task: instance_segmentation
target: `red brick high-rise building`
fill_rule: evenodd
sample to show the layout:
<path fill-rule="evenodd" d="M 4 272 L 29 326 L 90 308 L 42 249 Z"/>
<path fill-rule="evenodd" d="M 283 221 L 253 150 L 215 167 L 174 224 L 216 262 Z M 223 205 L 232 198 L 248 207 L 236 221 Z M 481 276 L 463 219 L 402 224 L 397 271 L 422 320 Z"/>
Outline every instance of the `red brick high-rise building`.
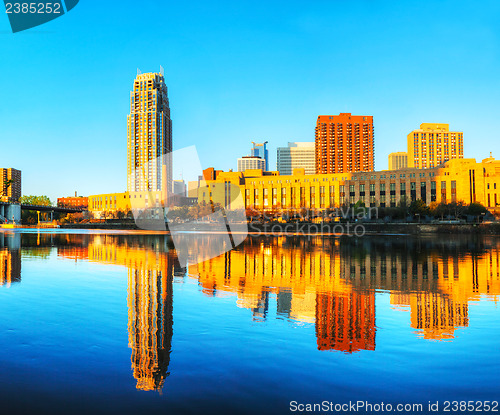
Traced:
<path fill-rule="evenodd" d="M 315 134 L 315 147 L 316 169 L 316 174 L 324 174 L 374 171 L 374 139 L 373 116 L 354 116 L 349 113 L 341 113 L 338 115 L 322 115 L 318 116 Z"/>

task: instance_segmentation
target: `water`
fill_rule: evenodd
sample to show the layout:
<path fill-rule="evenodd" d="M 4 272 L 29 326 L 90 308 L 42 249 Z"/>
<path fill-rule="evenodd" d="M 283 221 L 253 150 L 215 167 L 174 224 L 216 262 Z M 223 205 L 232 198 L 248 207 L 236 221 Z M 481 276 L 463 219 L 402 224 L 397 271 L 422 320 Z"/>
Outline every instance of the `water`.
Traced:
<path fill-rule="evenodd" d="M 253 237 L 232 251 L 202 263 L 180 268 L 171 242 L 163 235 L 128 232 L 0 232 L 0 394 L 3 413 L 144 413 L 153 410 L 163 413 L 289 413 L 291 400 L 299 403 L 366 401 L 370 403 L 421 403 L 425 414 L 429 403 L 439 401 L 439 413 L 444 411 L 444 401 L 494 401 L 500 398 L 500 273 L 500 239 L 466 236 L 431 238 L 402 236 L 353 238 Z M 190 247 L 196 252 L 210 245 L 210 236 L 205 236 Z"/>

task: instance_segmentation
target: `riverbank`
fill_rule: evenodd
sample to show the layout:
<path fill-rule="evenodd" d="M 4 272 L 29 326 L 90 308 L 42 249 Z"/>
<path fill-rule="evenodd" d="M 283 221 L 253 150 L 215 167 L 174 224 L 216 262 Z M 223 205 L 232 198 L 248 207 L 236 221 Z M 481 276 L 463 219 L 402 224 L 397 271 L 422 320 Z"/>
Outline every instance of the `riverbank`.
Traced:
<path fill-rule="evenodd" d="M 368 222 L 328 223 L 313 223 L 300 222 L 296 223 L 249 223 L 249 233 L 284 234 L 339 234 L 359 236 L 372 234 L 376 235 L 393 234 L 406 234 L 410 235 L 431 234 L 477 234 L 500 235 L 500 223 L 465 224 L 443 223 L 424 224 L 414 223 L 372 223 Z"/>
<path fill-rule="evenodd" d="M 383 223 L 361 222 L 339 223 L 341 222 L 327 223 L 312 223 L 308 222 L 286 223 L 272 222 L 264 223 L 254 222 L 248 224 L 248 233 L 253 234 L 342 234 L 361 236 L 367 234 L 407 234 L 411 235 L 428 234 L 479 234 L 500 235 L 500 222 L 473 224 L 441 223 Z M 102 223 L 68 224 L 61 225 L 60 229 L 97 229 L 120 230 L 140 230 L 134 222 L 114 222 L 112 223 Z M 204 224 L 198 228 L 194 225 L 192 231 L 206 232 L 208 225 Z M 220 228 L 219 224 L 216 228 Z"/>

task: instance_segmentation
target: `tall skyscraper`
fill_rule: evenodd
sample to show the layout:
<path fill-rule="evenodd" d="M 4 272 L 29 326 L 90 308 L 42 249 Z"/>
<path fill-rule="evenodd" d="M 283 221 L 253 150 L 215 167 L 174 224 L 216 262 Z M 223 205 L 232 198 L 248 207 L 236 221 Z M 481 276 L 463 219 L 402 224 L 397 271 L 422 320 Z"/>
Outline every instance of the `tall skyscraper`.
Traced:
<path fill-rule="evenodd" d="M 388 157 L 388 169 L 391 170 L 395 170 L 404 169 L 408 167 L 408 154 L 405 152 L 393 152 L 395 153 L 390 153 Z"/>
<path fill-rule="evenodd" d="M 305 174 L 315 174 L 315 142 L 289 142 L 287 147 L 279 147 L 277 150 L 277 169 L 281 175 L 292 175 L 295 168 L 305 168 Z"/>
<path fill-rule="evenodd" d="M 421 168 L 433 168 L 451 159 L 463 158 L 463 132 L 453 132 L 449 130 L 449 124 L 437 123 L 422 123 L 419 129 L 414 130 L 407 135 L 408 151 L 408 167 Z"/>
<path fill-rule="evenodd" d="M 373 116 L 354 116 L 349 113 L 340 113 L 339 115 L 331 116 L 324 115 L 318 117 L 315 132 L 315 143 L 316 173 L 321 174 L 325 174 L 355 172 L 368 172 L 374 170 L 374 139 Z"/>
<path fill-rule="evenodd" d="M 269 158 L 267 146 L 268 141 L 264 141 L 266 142 L 260 143 L 252 142 L 251 156 L 255 157 L 259 157 L 263 159 L 265 162 L 265 166 L 263 170 L 268 171 L 269 171 Z"/>
<path fill-rule="evenodd" d="M 133 89 L 130 95 L 130 114 L 127 118 L 128 124 L 128 146 L 127 169 L 128 179 L 127 188 L 128 192 L 147 191 L 162 191 L 170 193 L 172 189 L 172 164 L 167 160 L 167 156 L 172 150 L 172 126 L 167 89 L 163 73 L 139 73 L 135 79 Z"/>

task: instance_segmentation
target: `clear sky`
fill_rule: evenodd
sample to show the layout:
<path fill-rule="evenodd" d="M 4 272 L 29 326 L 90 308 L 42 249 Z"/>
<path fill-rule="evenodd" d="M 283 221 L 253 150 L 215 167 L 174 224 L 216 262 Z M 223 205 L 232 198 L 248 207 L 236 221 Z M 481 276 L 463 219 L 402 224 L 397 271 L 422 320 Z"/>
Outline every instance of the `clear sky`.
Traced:
<path fill-rule="evenodd" d="M 179 2 L 160 0 L 82 0 L 71 12 L 42 26 L 12 35 L 6 14 L 0 13 L 1 102 L 0 107 L 0 166 L 22 169 L 24 194 L 47 194 L 53 199 L 78 192 L 83 195 L 126 190 L 126 117 L 129 110 L 129 95 L 138 67 L 143 72 L 159 71 L 160 65 L 164 66 L 169 92 L 175 149 L 196 145 L 204 168 L 236 169 L 236 158 L 249 154 L 251 141 L 269 141 L 272 169 L 276 162 L 276 148 L 290 141 L 312 141 L 317 116 L 344 112 L 374 116 L 376 170 L 385 169 L 389 152 L 406 150 L 406 135 L 423 122 L 446 122 L 452 130 L 464 131 L 464 157 L 485 158 L 491 152 L 500 159 L 500 2 L 442 1 L 280 1 Z"/>

